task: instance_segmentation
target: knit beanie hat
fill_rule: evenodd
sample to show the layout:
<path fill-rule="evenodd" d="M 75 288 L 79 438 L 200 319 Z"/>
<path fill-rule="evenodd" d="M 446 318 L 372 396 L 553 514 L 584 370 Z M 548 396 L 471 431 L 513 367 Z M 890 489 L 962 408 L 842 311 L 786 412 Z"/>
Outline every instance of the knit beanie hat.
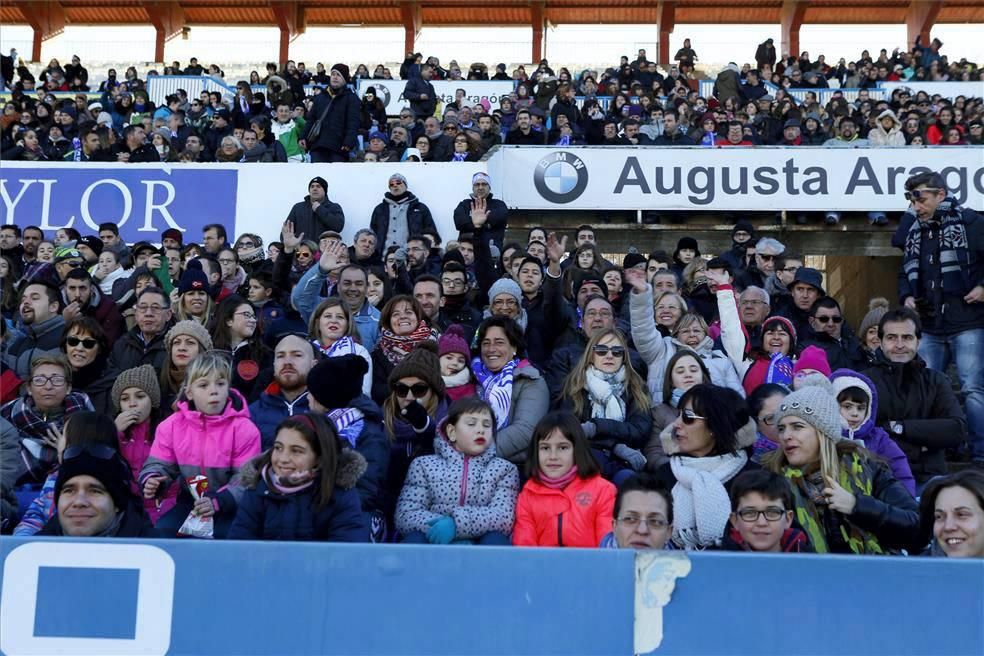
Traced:
<path fill-rule="evenodd" d="M 203 291 L 208 293 L 208 279 L 203 270 L 199 268 L 188 268 L 182 275 L 179 282 L 179 296 L 191 291 Z"/>
<path fill-rule="evenodd" d="M 419 344 L 398 364 L 394 368 L 387 380 L 391 390 L 400 379 L 408 377 L 416 377 L 423 381 L 442 397 L 446 394 L 445 384 L 441 373 L 436 344 L 430 340 Z"/>
<path fill-rule="evenodd" d="M 131 474 L 128 466 L 117 452 L 107 459 L 99 458 L 88 449 L 99 452 L 103 449 L 110 451 L 109 447 L 94 445 L 71 458 L 65 458 L 59 466 L 54 495 L 56 507 L 64 485 L 74 477 L 85 475 L 93 477 L 102 483 L 112 498 L 116 508 L 121 511 L 126 509 L 131 501 L 135 498 L 130 489 Z"/>
<path fill-rule="evenodd" d="M 815 374 L 806 377 L 803 382 L 803 387 L 784 398 L 780 403 L 774 419 L 776 423 L 788 416 L 798 417 L 815 428 L 822 435 L 834 441 L 841 440 L 842 422 L 839 405 L 832 393 L 831 383 L 821 376 Z"/>
<path fill-rule="evenodd" d="M 471 351 L 466 339 L 463 327 L 459 324 L 451 324 L 438 341 L 439 356 L 451 353 L 455 353 L 462 354 L 467 360 L 471 360 Z"/>
<path fill-rule="evenodd" d="M 333 71 L 337 71 L 344 79 L 345 83 L 348 84 L 351 82 L 350 71 L 348 65 L 341 63 L 333 64 L 329 72 Z"/>
<path fill-rule="evenodd" d="M 309 393 L 321 405 L 330 410 L 348 407 L 351 401 L 362 394 L 363 379 L 369 369 L 369 364 L 362 356 L 354 354 L 327 358 L 317 363 L 308 373 L 307 382 Z"/>
<path fill-rule="evenodd" d="M 104 246 L 99 237 L 92 235 L 81 236 L 77 243 L 79 245 L 84 245 L 90 248 L 97 256 L 101 254 Z"/>
<path fill-rule="evenodd" d="M 120 397 L 127 388 L 138 388 L 147 394 L 150 399 L 153 408 L 160 408 L 161 395 L 156 371 L 152 365 L 146 364 L 141 366 L 123 371 L 116 379 L 112 388 L 111 396 L 116 412 L 120 412 Z"/>
<path fill-rule="evenodd" d="M 328 191 L 328 182 L 322 177 L 318 176 L 313 178 L 312 178 L 308 185 L 308 189 L 312 184 L 317 184 L 323 188 L 326 195 Z"/>
<path fill-rule="evenodd" d="M 795 342 L 797 338 L 797 334 L 794 326 L 788 318 L 779 315 L 775 315 L 767 318 L 763 323 L 763 333 L 769 329 L 771 323 L 780 323 L 790 336 L 792 341 L 791 348 L 791 353 L 795 348 Z"/>
<path fill-rule="evenodd" d="M 695 256 L 699 256 L 700 253 L 698 241 L 692 237 L 687 236 L 679 239 L 676 249 L 675 254 L 679 254 L 680 251 L 684 249 L 690 249 L 695 251 Z"/>
<path fill-rule="evenodd" d="M 831 374 L 831 370 L 825 350 L 813 345 L 806 347 L 800 354 L 796 362 L 793 370 L 794 376 L 798 373 L 804 370 L 814 370 L 821 373 L 828 378 Z"/>
<path fill-rule="evenodd" d="M 521 304 L 523 298 L 521 289 L 518 284 L 510 278 L 500 278 L 491 286 L 488 294 L 489 302 L 492 303 L 496 297 L 502 294 L 507 294 L 515 298 L 517 303 Z"/>
<path fill-rule="evenodd" d="M 882 297 L 875 297 L 869 303 L 869 311 L 863 318 L 859 326 L 858 333 L 858 337 L 864 345 L 868 330 L 873 326 L 878 326 L 882 318 L 890 308 L 890 304 L 888 300 Z"/>
<path fill-rule="evenodd" d="M 754 225 L 750 222 L 746 220 L 739 220 L 734 226 L 731 235 L 733 239 L 735 233 L 742 231 L 747 232 L 753 240 L 755 238 L 756 234 Z"/>
<path fill-rule="evenodd" d="M 573 287 L 573 292 L 576 297 L 579 293 L 581 288 L 588 283 L 594 283 L 601 289 L 604 294 L 607 290 L 607 285 L 602 276 L 592 271 L 576 277 Z"/>
<path fill-rule="evenodd" d="M 213 343 L 211 337 L 205 328 L 201 324 L 194 320 L 188 319 L 176 323 L 168 332 L 165 337 L 165 346 L 168 353 L 170 353 L 171 347 L 175 338 L 180 335 L 188 335 L 195 339 L 201 344 L 203 352 L 208 351 L 213 349 Z"/>

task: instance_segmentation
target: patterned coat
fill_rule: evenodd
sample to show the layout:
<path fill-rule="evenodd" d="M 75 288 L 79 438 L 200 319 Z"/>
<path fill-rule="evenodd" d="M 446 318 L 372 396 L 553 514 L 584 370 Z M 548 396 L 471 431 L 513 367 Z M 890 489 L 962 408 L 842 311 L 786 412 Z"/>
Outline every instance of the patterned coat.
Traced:
<path fill-rule="evenodd" d="M 457 538 L 474 539 L 490 532 L 511 533 L 515 515 L 516 500 L 520 488 L 518 471 L 514 464 L 496 456 L 494 442 L 490 443 L 488 450 L 479 456 L 467 456 L 456 450 L 444 436 L 443 431 L 434 439 L 435 455 L 418 457 L 412 462 L 396 508 L 395 521 L 397 530 L 402 534 L 418 531 L 427 533 L 430 521 L 449 515 L 455 522 Z"/>

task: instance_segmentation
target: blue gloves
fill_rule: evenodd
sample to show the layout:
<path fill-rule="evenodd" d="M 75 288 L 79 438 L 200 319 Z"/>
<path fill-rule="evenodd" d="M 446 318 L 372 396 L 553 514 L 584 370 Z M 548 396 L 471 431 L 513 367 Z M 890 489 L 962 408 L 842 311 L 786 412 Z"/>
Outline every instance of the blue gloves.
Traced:
<path fill-rule="evenodd" d="M 427 533 L 428 541 L 433 544 L 449 544 L 456 537 L 456 527 L 453 518 L 449 516 L 442 516 L 429 522 L 430 527 Z"/>

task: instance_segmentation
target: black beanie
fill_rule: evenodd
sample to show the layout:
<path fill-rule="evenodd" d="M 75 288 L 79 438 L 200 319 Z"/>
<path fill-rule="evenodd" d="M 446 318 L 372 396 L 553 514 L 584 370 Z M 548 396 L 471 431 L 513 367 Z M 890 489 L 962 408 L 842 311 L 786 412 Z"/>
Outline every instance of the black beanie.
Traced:
<path fill-rule="evenodd" d="M 351 82 L 350 73 L 348 65 L 341 63 L 333 64 L 329 72 L 334 71 L 338 71 L 343 78 L 346 84 L 348 84 Z"/>
<path fill-rule="evenodd" d="M 363 380 L 369 369 L 369 364 L 359 355 L 350 354 L 324 359 L 313 367 L 307 375 L 308 391 L 319 404 L 330 410 L 347 407 L 351 401 L 362 394 Z"/>
<path fill-rule="evenodd" d="M 326 195 L 328 191 L 327 187 L 328 185 L 327 181 L 323 177 L 318 176 L 313 178 L 309 183 L 308 188 L 313 184 L 317 184 L 323 188 Z"/>
<path fill-rule="evenodd" d="M 743 231 L 749 233 L 749 234 L 753 240 L 756 235 L 755 229 L 752 223 L 748 221 L 744 220 L 740 220 L 734 225 L 731 235 L 733 239 L 736 232 Z"/>
<path fill-rule="evenodd" d="M 84 475 L 91 476 L 102 483 L 112 498 L 117 510 L 124 511 L 135 497 L 130 491 L 130 480 L 131 476 L 129 467 L 118 453 L 113 453 L 109 458 L 102 458 L 92 454 L 87 447 L 75 456 L 65 458 L 59 467 L 55 487 L 54 498 L 56 507 L 64 485 L 74 477 Z M 109 447 L 98 445 L 90 448 L 101 455 L 103 450 L 112 451 Z M 66 454 L 72 452 L 66 449 Z"/>

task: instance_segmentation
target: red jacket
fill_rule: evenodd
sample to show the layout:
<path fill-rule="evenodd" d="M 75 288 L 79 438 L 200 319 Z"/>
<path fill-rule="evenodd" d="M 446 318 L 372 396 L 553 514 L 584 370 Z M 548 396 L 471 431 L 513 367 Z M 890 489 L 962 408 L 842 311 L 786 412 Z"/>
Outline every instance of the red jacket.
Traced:
<path fill-rule="evenodd" d="M 525 485 L 518 498 L 513 536 L 513 544 L 517 546 L 559 546 L 597 548 L 606 534 L 612 531 L 612 517 L 616 490 L 614 485 L 598 475 L 586 479 L 576 478 L 565 489 L 554 489 L 544 486 L 535 479 L 530 479 Z"/>

